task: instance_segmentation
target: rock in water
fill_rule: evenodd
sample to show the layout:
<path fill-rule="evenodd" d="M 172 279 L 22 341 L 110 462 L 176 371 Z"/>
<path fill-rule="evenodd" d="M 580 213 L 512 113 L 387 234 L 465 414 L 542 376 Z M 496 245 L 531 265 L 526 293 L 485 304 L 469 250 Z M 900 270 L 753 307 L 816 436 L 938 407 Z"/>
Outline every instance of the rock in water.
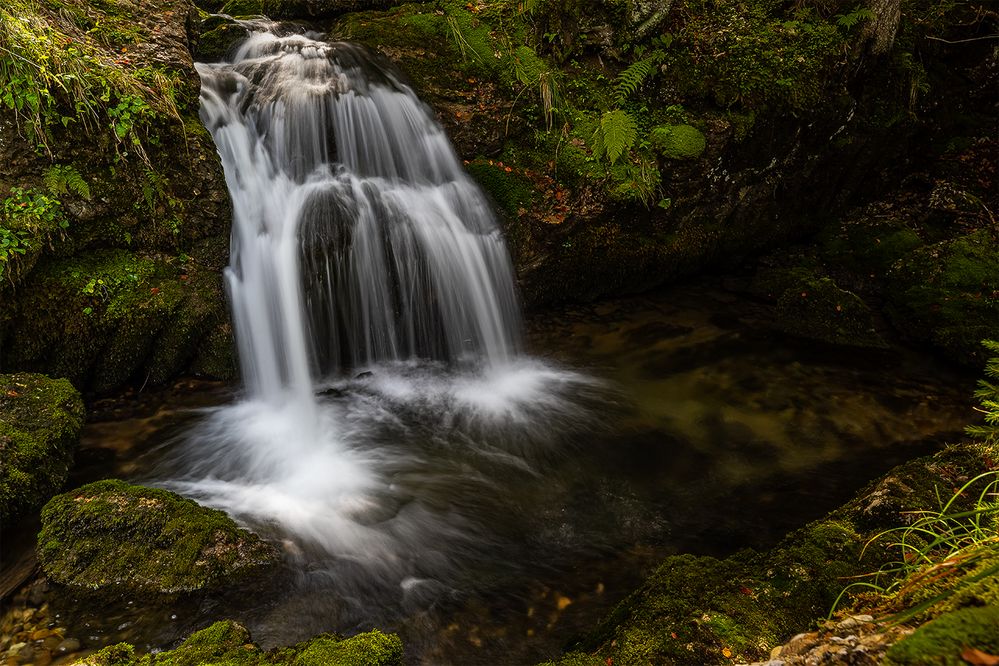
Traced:
<path fill-rule="evenodd" d="M 0 376 L 0 490 L 0 524 L 6 523 L 25 511 L 39 506 L 60 489 L 67 478 L 84 418 L 84 408 L 81 397 L 69 381 L 62 379 L 52 379 L 40 374 L 21 373 Z"/>
<path fill-rule="evenodd" d="M 240 528 L 223 512 L 203 507 L 168 491 L 132 485 L 116 480 L 106 480 L 90 484 L 53 498 L 44 508 L 37 550 L 42 568 L 52 581 L 80 590 L 146 595 L 182 593 L 217 587 L 277 563 L 277 550 L 253 534 Z"/>

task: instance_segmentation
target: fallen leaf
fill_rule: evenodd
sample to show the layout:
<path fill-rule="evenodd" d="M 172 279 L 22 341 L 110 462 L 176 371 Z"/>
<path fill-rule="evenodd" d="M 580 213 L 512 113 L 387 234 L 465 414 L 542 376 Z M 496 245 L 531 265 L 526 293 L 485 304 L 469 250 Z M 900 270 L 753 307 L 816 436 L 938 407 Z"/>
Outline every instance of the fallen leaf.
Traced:
<path fill-rule="evenodd" d="M 725 647 L 722 650 L 722 655 L 727 658 L 731 658 L 732 654 L 731 648 Z"/>
<path fill-rule="evenodd" d="M 999 666 L 999 656 L 991 655 L 974 648 L 965 648 L 961 655 L 962 660 L 974 666 Z"/>

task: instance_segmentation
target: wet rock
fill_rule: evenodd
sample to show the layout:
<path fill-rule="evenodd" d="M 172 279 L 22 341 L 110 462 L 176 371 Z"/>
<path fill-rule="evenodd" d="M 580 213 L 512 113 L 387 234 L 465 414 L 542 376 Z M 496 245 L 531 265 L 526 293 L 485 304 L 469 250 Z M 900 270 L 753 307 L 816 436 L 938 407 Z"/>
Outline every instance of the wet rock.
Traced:
<path fill-rule="evenodd" d="M 66 379 L 53 379 L 37 374 L 20 373 L 11 375 L 0 375 L 0 461 L 0 525 L 28 510 L 39 506 L 61 488 L 68 475 L 84 418 L 83 402 L 75 388 Z"/>
<path fill-rule="evenodd" d="M 81 591 L 139 595 L 174 594 L 219 587 L 249 574 L 259 572 L 276 563 L 277 550 L 249 532 L 241 529 L 223 512 L 206 508 L 170 492 L 108 480 L 91 484 L 53 498 L 44 508 L 37 550 L 41 566 L 51 581 Z"/>
<path fill-rule="evenodd" d="M 75 638 L 66 638 L 59 643 L 55 648 L 55 652 L 63 654 L 73 653 L 80 650 L 82 646 L 80 641 Z"/>

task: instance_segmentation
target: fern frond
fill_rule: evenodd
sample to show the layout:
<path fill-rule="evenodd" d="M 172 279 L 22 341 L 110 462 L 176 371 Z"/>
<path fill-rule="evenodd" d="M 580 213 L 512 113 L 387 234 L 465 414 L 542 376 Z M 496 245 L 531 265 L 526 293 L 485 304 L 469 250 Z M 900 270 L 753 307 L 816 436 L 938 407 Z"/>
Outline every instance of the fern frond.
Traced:
<path fill-rule="evenodd" d="M 620 73 L 615 82 L 616 104 L 621 105 L 626 101 L 656 69 L 664 57 L 664 53 L 657 49 L 652 52 L 649 56 L 633 63 Z"/>
<path fill-rule="evenodd" d="M 92 197 L 88 183 L 72 165 L 54 165 L 46 171 L 43 178 L 46 188 L 54 195 L 65 195 L 72 192 L 89 201 Z"/>
<path fill-rule="evenodd" d="M 634 145 L 637 138 L 637 123 L 631 115 L 622 109 L 616 109 L 603 114 L 598 127 L 595 131 L 593 144 L 594 152 L 606 155 L 611 164 L 615 163 L 621 156 Z"/>

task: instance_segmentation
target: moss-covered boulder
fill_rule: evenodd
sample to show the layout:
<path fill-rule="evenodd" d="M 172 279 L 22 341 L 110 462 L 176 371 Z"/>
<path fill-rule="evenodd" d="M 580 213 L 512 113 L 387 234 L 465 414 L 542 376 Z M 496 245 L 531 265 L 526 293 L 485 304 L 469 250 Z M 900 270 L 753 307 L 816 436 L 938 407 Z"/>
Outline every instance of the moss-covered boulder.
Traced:
<path fill-rule="evenodd" d="M 905 256 L 894 264 L 887 275 L 889 293 L 892 301 L 889 312 L 895 325 L 912 337 L 930 341 L 956 360 L 978 364 L 984 360 L 980 340 L 994 338 L 999 332 L 999 238 L 995 229 L 982 229 L 972 233 L 925 246 Z"/>
<path fill-rule="evenodd" d="M 37 552 L 42 568 L 51 581 L 82 591 L 93 591 L 105 594 L 175 594 L 219 587 L 233 580 L 275 564 L 278 558 L 276 550 L 251 533 L 241 529 L 223 512 L 206 508 L 168 491 L 132 485 L 116 480 L 106 480 L 90 484 L 53 498 L 42 510 L 42 529 L 38 538 Z"/>
<path fill-rule="evenodd" d="M 851 577 L 877 570 L 890 559 L 888 539 L 876 536 L 885 529 L 905 524 L 912 511 L 939 508 L 939 496 L 995 465 L 996 448 L 968 442 L 899 467 L 861 491 L 854 500 L 824 518 L 788 535 L 776 548 L 766 552 L 743 551 L 725 559 L 681 555 L 667 558 L 635 593 L 623 601 L 566 661 L 555 664 L 588 664 L 587 656 L 622 664 L 717 664 L 764 659 L 779 643 L 808 628 L 815 619 L 826 615 Z M 991 603 L 979 592 L 978 597 L 965 599 L 966 603 Z M 953 507 L 960 512 L 972 498 L 960 498 Z"/>
<path fill-rule="evenodd" d="M 61 488 L 68 475 L 84 418 L 83 400 L 70 382 L 64 379 L 51 379 L 43 375 L 20 373 L 0 376 L 0 489 L 0 525 L 28 510 L 40 506 Z"/>
<path fill-rule="evenodd" d="M 196 60 L 200 62 L 216 62 L 224 60 L 231 55 L 237 46 L 249 36 L 251 30 L 238 21 L 226 15 L 211 15 L 204 19 L 197 34 L 195 42 L 192 46 L 192 52 Z"/>
<path fill-rule="evenodd" d="M 152 655 L 138 655 L 133 646 L 123 643 L 107 647 L 79 662 L 77 666 L 200 666 L 204 664 L 223 664 L 230 666 L 402 666 L 402 644 L 398 636 L 374 630 L 347 638 L 330 635 L 322 635 L 290 647 L 280 648 L 265 652 L 251 642 L 251 638 L 245 627 L 230 621 L 221 621 L 193 634 L 175 649 Z"/>
<path fill-rule="evenodd" d="M 211 350 L 206 345 L 211 334 L 227 325 L 223 289 L 217 274 L 193 262 L 172 257 L 150 256 L 122 249 L 94 251 L 82 257 L 50 261 L 32 273 L 18 299 L 0 317 L 0 325 L 6 328 L 9 347 L 6 362 L 22 368 L 48 371 L 97 392 L 109 392 L 126 383 L 158 385 L 198 362 L 199 357 L 212 356 L 214 373 L 231 376 L 233 353 L 224 343 Z"/>
<path fill-rule="evenodd" d="M 882 348 L 887 346 L 877 330 L 871 310 L 857 294 L 839 287 L 837 283 L 815 266 L 800 265 L 787 268 L 763 268 L 758 271 L 753 284 L 753 290 L 774 302 L 774 325 L 777 329 L 798 337 L 832 344 L 862 347 Z"/>

